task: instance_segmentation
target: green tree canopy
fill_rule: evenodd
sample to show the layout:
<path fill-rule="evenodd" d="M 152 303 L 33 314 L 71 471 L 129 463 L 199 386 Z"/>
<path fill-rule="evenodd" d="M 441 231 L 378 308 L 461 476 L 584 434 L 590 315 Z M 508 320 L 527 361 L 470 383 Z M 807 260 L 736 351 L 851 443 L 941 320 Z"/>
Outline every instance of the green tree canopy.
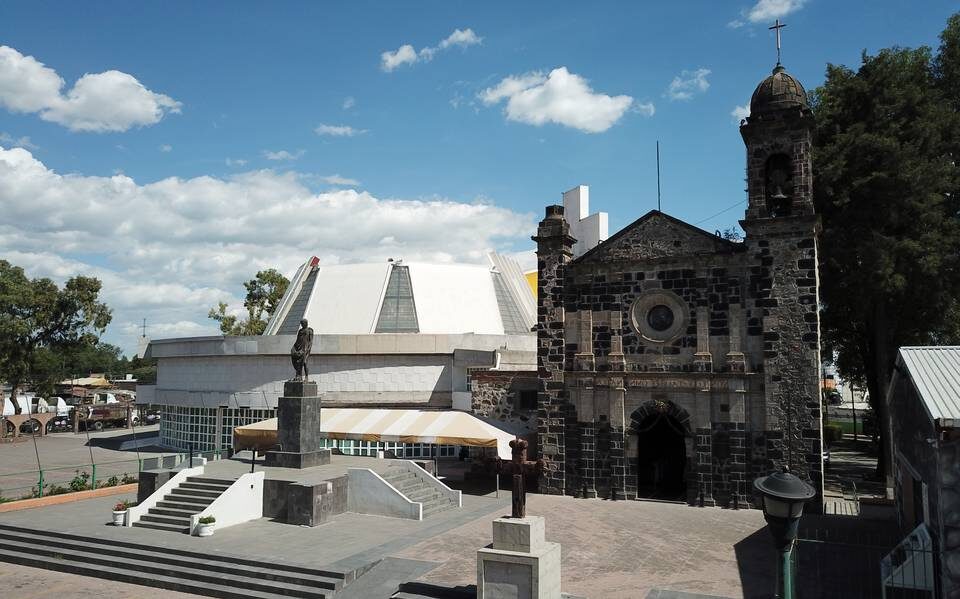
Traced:
<path fill-rule="evenodd" d="M 48 378 L 57 352 L 75 350 L 85 345 L 95 345 L 98 336 L 111 321 L 111 310 L 99 300 L 100 280 L 91 277 L 77 276 L 68 280 L 61 289 L 48 278 L 28 279 L 22 268 L 14 266 L 5 260 L 0 260 L 0 377 L 12 385 L 14 395 L 23 383 Z"/>
<path fill-rule="evenodd" d="M 960 88 L 960 17 L 953 16 L 941 37 L 942 45 L 935 56 L 929 48 L 888 48 L 873 56 L 864 53 L 858 70 L 828 64 L 825 84 L 815 91 L 812 104 L 818 127 L 814 150 L 814 196 L 823 227 L 820 239 L 822 324 L 825 347 L 837 354 L 837 367 L 843 376 L 867 383 L 873 408 L 885 422 L 884 401 L 898 347 L 906 345 L 936 343 L 955 337 L 960 289 L 960 233 L 957 156 L 960 126 L 956 93 Z"/>
<path fill-rule="evenodd" d="M 229 306 L 223 302 L 219 302 L 217 306 L 209 311 L 208 317 L 219 323 L 221 332 L 227 335 L 259 335 L 263 333 L 270 317 L 274 313 L 290 281 L 275 269 L 268 269 L 257 272 L 254 278 L 244 283 L 246 294 L 244 305 L 247 311 L 247 319 L 242 319 L 227 313 Z"/>

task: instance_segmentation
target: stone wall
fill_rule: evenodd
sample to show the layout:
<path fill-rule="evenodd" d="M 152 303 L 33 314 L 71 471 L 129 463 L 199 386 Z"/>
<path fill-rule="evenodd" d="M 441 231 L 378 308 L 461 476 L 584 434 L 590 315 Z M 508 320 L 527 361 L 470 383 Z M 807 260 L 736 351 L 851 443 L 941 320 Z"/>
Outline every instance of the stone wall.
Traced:
<path fill-rule="evenodd" d="M 537 234 L 533 239 L 537 244 L 538 268 L 538 293 L 537 354 L 538 376 L 538 454 L 544 459 L 546 466 L 540 489 L 549 494 L 564 494 L 569 481 L 572 487 L 574 483 L 577 450 L 573 441 L 577 431 L 575 412 L 567 400 L 563 380 L 564 344 L 564 313 L 563 302 L 565 269 L 571 258 L 574 239 L 569 234 L 569 225 L 563 218 L 563 206 L 547 206 L 545 218 L 539 224 Z"/>
<path fill-rule="evenodd" d="M 475 414 L 524 427 L 530 432 L 537 432 L 536 418 L 536 400 L 531 408 L 525 409 L 521 407 L 522 392 L 538 393 L 538 381 L 536 372 L 516 371 L 476 371 L 471 374 L 472 400 L 472 410 Z"/>
<path fill-rule="evenodd" d="M 817 255 L 815 236 L 817 221 L 813 216 L 743 222 L 748 234 L 746 243 L 753 264 L 746 303 L 752 314 L 760 316 L 763 345 L 763 367 L 765 395 L 764 409 L 756 426 L 765 430 L 765 469 L 769 472 L 788 465 L 796 475 L 810 482 L 818 490 L 818 502 L 823 492 L 822 467 L 822 445 Z"/>

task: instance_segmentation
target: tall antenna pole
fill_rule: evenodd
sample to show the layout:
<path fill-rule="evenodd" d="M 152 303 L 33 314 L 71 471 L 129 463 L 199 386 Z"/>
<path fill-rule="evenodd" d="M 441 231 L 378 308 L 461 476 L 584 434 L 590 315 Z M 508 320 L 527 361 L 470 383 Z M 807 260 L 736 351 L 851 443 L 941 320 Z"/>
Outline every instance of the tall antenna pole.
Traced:
<path fill-rule="evenodd" d="M 145 337 L 146 323 L 146 318 L 143 318 L 142 331 L 142 337 Z"/>
<path fill-rule="evenodd" d="M 661 194 L 660 171 L 660 162 L 659 143 L 659 139 L 656 142 L 656 149 L 657 171 L 657 188 L 658 212 L 662 211 L 661 208 Z"/>

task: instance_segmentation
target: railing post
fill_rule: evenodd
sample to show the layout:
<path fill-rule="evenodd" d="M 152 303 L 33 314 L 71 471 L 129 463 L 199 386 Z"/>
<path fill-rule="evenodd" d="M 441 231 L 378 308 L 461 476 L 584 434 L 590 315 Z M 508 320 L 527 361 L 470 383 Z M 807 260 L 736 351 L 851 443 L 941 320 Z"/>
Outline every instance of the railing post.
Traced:
<path fill-rule="evenodd" d="M 192 442 L 191 441 L 188 445 L 189 453 L 189 467 L 193 469 L 193 459 L 194 447 Z"/>
<path fill-rule="evenodd" d="M 96 465 L 95 463 L 92 464 L 92 468 L 91 489 L 96 489 L 97 474 L 96 473 Z"/>
<path fill-rule="evenodd" d="M 39 472 L 39 482 L 38 495 L 39 497 L 43 497 L 44 484 L 44 474 L 42 469 L 40 469 Z"/>

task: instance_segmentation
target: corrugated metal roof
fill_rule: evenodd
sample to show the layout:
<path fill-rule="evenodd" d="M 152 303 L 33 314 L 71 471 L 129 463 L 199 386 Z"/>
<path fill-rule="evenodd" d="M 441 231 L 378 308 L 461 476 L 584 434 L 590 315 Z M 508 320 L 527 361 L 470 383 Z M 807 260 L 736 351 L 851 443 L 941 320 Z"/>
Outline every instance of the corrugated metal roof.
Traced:
<path fill-rule="evenodd" d="M 899 351 L 900 360 L 907 370 L 911 379 L 933 420 L 941 420 L 941 426 L 954 427 L 956 421 L 960 421 L 960 346 L 932 346 L 930 347 L 902 347 Z"/>

